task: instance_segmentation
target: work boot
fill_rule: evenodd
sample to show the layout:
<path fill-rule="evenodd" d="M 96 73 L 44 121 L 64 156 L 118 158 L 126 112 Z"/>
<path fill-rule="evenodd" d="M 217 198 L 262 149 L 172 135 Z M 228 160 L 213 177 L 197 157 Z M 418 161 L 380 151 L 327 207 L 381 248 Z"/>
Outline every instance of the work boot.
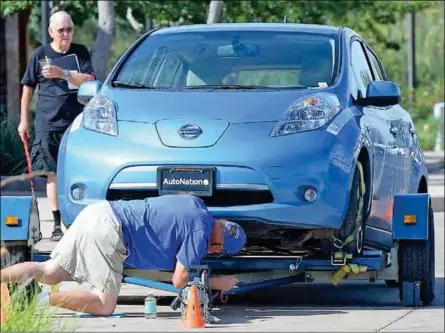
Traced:
<path fill-rule="evenodd" d="M 62 230 L 60 226 L 55 226 L 51 237 L 50 240 L 55 242 L 60 241 L 60 240 L 63 236 L 64 235 Z"/>

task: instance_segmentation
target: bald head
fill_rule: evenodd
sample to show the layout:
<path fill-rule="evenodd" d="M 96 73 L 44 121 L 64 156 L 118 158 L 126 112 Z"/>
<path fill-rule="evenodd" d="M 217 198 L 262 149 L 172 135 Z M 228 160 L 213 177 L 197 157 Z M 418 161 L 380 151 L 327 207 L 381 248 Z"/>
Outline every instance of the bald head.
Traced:
<path fill-rule="evenodd" d="M 72 20 L 69 14 L 65 11 L 58 11 L 51 15 L 49 24 L 48 31 L 50 35 L 53 39 L 52 46 L 57 52 L 64 52 L 68 51 L 71 45 L 72 40 L 74 31 L 74 25 Z"/>
<path fill-rule="evenodd" d="M 51 15 L 49 22 L 49 27 L 53 28 L 53 29 L 57 27 L 57 25 L 66 23 L 72 26 L 73 24 L 73 22 L 70 15 L 65 11 L 57 11 Z"/>

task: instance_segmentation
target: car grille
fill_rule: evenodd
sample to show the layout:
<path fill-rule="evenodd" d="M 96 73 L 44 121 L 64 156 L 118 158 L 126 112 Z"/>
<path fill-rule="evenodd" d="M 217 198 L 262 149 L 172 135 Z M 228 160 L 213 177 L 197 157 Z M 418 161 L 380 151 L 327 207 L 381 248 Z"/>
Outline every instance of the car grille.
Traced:
<path fill-rule="evenodd" d="M 273 202 L 273 197 L 270 191 L 266 190 L 251 191 L 247 190 L 220 190 L 216 189 L 211 197 L 200 197 L 208 207 L 221 207 L 234 206 L 249 205 L 269 203 Z M 159 195 L 157 190 L 134 190 L 108 189 L 106 200 L 130 200 L 141 199 L 160 196 Z"/>

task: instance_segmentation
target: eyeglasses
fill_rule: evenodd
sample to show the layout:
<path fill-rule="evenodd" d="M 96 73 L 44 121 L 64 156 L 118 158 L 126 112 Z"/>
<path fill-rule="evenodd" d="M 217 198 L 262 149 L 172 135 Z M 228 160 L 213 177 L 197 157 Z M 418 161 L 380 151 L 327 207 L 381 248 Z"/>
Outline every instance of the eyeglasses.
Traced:
<path fill-rule="evenodd" d="M 219 258 L 225 255 L 227 255 L 226 251 L 223 249 L 222 251 L 218 252 L 213 252 L 212 255 L 213 255 L 217 258 Z M 215 246 L 221 246 L 222 248 L 223 244 L 219 243 L 213 243 L 210 245 Z"/>
<path fill-rule="evenodd" d="M 73 32 L 73 27 L 69 27 L 65 28 L 61 28 L 56 30 L 58 32 L 56 33 L 62 34 L 66 32 L 67 34 L 68 32 L 68 34 Z"/>

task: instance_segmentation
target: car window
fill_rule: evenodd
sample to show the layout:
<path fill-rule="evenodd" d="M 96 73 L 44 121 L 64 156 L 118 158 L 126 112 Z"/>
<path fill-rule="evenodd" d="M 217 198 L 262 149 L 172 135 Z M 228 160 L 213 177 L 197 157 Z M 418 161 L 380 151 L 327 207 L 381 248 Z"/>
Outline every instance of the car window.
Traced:
<path fill-rule="evenodd" d="M 197 32 L 163 33 L 151 36 L 141 43 L 124 62 L 114 78 L 116 80 L 165 88 L 177 88 L 207 85 L 243 85 L 279 88 L 312 88 L 327 87 L 335 81 L 337 61 L 337 35 L 312 34 L 296 32 L 254 31 L 201 31 Z"/>
<path fill-rule="evenodd" d="M 258 86 L 281 87 L 291 87 L 295 85 L 295 82 L 300 82 L 300 76 L 299 78 L 300 70 L 297 68 L 275 69 L 253 69 L 239 70 L 226 75 L 221 82 L 227 85 L 251 85 Z"/>
<path fill-rule="evenodd" d="M 358 86 L 358 90 L 362 92 L 362 96 L 366 96 L 366 89 L 369 83 L 373 81 L 371 69 L 370 68 L 361 43 L 357 41 L 353 41 L 351 48 L 351 63 L 356 82 Z"/>
<path fill-rule="evenodd" d="M 375 75 L 375 80 L 380 81 L 385 80 L 385 78 L 380 66 L 379 62 L 375 55 L 367 48 L 367 53 L 371 63 L 374 75 Z"/>

